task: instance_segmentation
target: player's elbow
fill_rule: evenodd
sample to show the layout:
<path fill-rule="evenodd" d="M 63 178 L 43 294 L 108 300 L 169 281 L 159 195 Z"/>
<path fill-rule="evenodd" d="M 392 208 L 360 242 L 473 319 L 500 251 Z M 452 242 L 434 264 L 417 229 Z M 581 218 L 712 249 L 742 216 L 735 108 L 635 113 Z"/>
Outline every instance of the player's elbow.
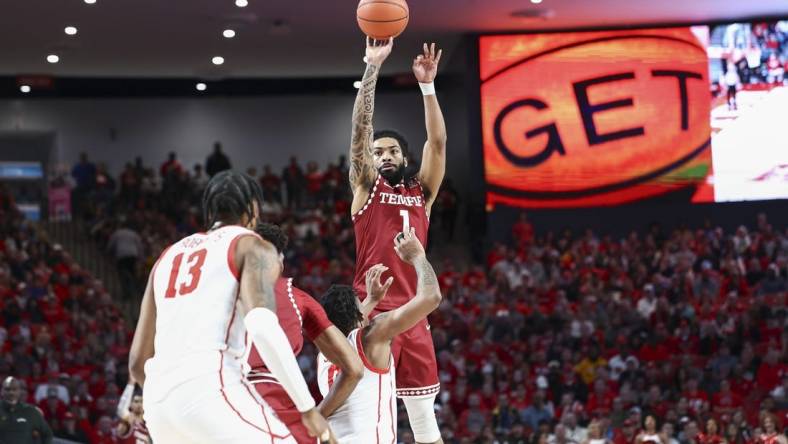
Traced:
<path fill-rule="evenodd" d="M 132 352 L 129 357 L 129 361 L 128 368 L 131 379 L 141 385 L 145 379 L 144 368 L 145 360 L 140 357 L 139 354 Z"/>
<path fill-rule="evenodd" d="M 432 309 L 433 310 L 437 309 L 440 304 L 442 300 L 442 295 L 439 288 L 437 287 L 433 289 L 429 289 L 426 293 L 425 296 L 429 303 Z"/>
<path fill-rule="evenodd" d="M 435 153 L 441 155 L 445 153 L 447 144 L 447 137 L 445 133 L 441 134 L 430 137 L 429 141 L 430 147 Z"/>
<path fill-rule="evenodd" d="M 357 355 L 353 355 L 351 359 L 347 360 L 344 367 L 342 370 L 350 382 L 351 380 L 355 386 L 361 380 L 364 374 L 364 369 L 363 364 L 361 360 Z"/>

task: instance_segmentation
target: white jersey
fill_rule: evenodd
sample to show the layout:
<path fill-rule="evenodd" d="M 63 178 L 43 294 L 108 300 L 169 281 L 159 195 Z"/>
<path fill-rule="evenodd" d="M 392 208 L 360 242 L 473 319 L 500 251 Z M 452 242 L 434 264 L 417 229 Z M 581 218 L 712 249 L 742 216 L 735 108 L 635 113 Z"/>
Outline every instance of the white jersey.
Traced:
<path fill-rule="evenodd" d="M 365 356 L 358 328 L 348 335 L 348 340 L 361 359 L 365 367 L 363 377 L 345 403 L 327 419 L 331 428 L 340 444 L 373 443 L 385 444 L 396 443 L 397 412 L 396 397 L 395 372 L 393 355 L 390 359 L 388 369 L 378 369 L 371 365 Z M 340 370 L 321 354 L 318 357 L 318 384 L 322 395 L 326 396 Z"/>
<path fill-rule="evenodd" d="M 216 375 L 216 389 L 220 389 L 229 380 L 240 379 L 242 358 L 245 347 L 245 329 L 239 308 L 239 272 L 235 266 L 234 252 L 236 242 L 242 237 L 257 234 L 241 226 L 225 226 L 207 233 L 198 233 L 182 239 L 164 251 L 154 267 L 152 274 L 152 285 L 156 308 L 155 354 L 145 365 L 146 381 L 145 388 L 146 399 L 162 399 L 175 387 L 195 378 L 212 374 Z"/>

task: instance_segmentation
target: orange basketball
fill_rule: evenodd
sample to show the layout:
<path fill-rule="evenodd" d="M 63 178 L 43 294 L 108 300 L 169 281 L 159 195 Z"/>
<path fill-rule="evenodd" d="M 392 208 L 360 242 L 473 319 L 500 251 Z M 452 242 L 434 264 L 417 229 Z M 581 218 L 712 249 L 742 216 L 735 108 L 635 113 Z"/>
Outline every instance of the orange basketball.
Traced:
<path fill-rule="evenodd" d="M 361 0 L 357 9 L 357 20 L 361 29 L 366 35 L 375 39 L 382 40 L 400 35 L 405 29 L 408 23 L 409 17 L 409 9 L 405 0 Z"/>

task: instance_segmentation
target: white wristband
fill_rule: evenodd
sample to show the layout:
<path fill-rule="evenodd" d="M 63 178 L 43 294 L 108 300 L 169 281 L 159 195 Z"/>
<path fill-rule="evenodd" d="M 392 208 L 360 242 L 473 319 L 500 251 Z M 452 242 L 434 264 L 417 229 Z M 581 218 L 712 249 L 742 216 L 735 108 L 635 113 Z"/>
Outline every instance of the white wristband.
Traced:
<path fill-rule="evenodd" d="M 427 83 L 423 83 L 419 82 L 419 86 L 424 96 L 435 95 L 436 93 L 434 82 Z"/>
<path fill-rule="evenodd" d="M 289 341 L 280 326 L 276 314 L 266 308 L 258 307 L 249 311 L 244 319 L 244 324 L 265 364 L 283 387 L 295 405 L 298 411 L 302 413 L 315 407 L 315 402 L 311 395 L 294 356 Z"/>

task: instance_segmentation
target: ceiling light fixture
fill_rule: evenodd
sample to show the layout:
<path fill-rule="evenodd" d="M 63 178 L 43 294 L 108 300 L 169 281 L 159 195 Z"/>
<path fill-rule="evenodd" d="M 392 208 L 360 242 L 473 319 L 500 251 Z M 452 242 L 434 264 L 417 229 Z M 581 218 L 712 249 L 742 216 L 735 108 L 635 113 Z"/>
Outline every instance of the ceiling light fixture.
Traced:
<path fill-rule="evenodd" d="M 59 62 L 59 56 L 58 56 L 54 54 L 51 54 L 46 57 L 47 62 L 54 64 Z"/>
<path fill-rule="evenodd" d="M 23 85 L 19 87 L 21 92 L 26 94 L 30 92 L 31 92 L 31 87 L 28 85 Z"/>
<path fill-rule="evenodd" d="M 220 56 L 217 56 L 212 58 L 212 63 L 215 65 L 222 65 L 225 61 L 225 59 L 224 58 Z"/>
<path fill-rule="evenodd" d="M 78 33 L 78 29 L 76 27 L 72 26 L 67 26 L 64 30 L 64 32 L 68 35 L 72 36 L 77 34 Z"/>
<path fill-rule="evenodd" d="M 529 0 L 532 1 L 530 2 L 534 4 L 538 4 L 542 3 L 542 0 Z"/>
<path fill-rule="evenodd" d="M 361 81 L 356 81 L 353 83 L 353 87 L 356 89 L 360 89 L 361 85 Z"/>
<path fill-rule="evenodd" d="M 235 3 L 236 6 L 240 8 L 242 8 L 248 6 L 248 0 L 236 0 Z"/>
<path fill-rule="evenodd" d="M 235 37 L 236 36 L 236 32 L 232 29 L 225 29 L 222 34 L 224 37 L 230 39 Z"/>
<path fill-rule="evenodd" d="M 83 1 L 87 4 L 95 4 L 96 2 L 96 0 L 85 0 Z"/>
<path fill-rule="evenodd" d="M 207 85 L 204 83 L 201 82 L 196 84 L 196 89 L 199 91 L 204 91 L 207 89 Z"/>

